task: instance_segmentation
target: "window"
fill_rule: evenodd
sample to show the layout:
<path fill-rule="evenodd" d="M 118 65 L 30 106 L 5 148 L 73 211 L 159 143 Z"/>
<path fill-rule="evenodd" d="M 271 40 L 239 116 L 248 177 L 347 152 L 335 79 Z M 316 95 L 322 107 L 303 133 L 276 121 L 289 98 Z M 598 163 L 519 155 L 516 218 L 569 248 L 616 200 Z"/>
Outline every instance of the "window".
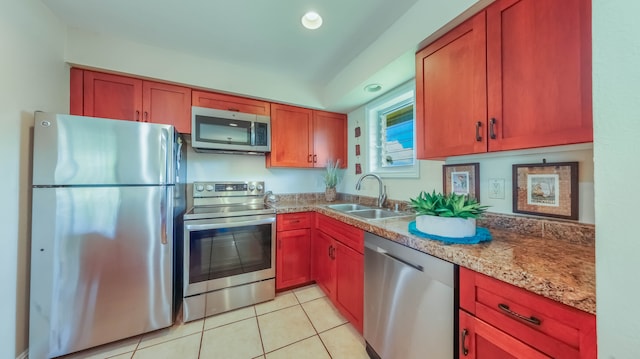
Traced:
<path fill-rule="evenodd" d="M 385 177 L 419 177 L 418 161 L 415 156 L 415 121 L 414 98 L 414 81 L 412 80 L 375 100 L 368 104 L 365 109 L 369 133 L 369 162 L 369 171 Z"/>

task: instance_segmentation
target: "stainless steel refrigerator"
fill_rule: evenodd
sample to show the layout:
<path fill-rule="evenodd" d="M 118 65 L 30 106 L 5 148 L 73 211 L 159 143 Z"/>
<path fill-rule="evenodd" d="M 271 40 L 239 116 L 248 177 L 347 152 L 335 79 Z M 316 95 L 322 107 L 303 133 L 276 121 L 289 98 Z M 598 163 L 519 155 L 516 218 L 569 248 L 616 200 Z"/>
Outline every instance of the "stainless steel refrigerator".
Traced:
<path fill-rule="evenodd" d="M 181 246 L 181 218 L 184 211 L 184 176 L 186 172 L 182 159 L 184 153 L 179 136 L 173 126 L 36 112 L 34 125 L 29 343 L 29 357 L 35 359 L 55 357 L 172 325 L 177 304 L 174 298 L 182 298 L 174 289 L 174 270 Z"/>

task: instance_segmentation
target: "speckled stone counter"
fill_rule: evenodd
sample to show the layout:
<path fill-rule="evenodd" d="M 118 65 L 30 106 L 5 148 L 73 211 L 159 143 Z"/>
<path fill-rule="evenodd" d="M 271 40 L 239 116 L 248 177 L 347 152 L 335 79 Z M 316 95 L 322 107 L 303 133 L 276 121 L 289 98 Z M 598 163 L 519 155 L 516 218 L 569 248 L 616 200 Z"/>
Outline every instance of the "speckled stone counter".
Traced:
<path fill-rule="evenodd" d="M 595 247 L 593 243 L 594 226 L 568 222 L 544 220 L 494 214 L 488 214 L 486 220 L 479 222 L 479 225 L 488 227 L 493 237 L 492 241 L 474 245 L 447 244 L 437 241 L 418 237 L 408 232 L 408 224 L 416 218 L 412 216 L 392 219 L 363 220 L 328 208 L 326 203 L 320 197 L 292 198 L 286 197 L 271 205 L 276 208 L 277 213 L 290 213 L 306 211 L 315 211 L 388 239 L 442 259 L 468 268 L 584 311 L 595 314 Z"/>

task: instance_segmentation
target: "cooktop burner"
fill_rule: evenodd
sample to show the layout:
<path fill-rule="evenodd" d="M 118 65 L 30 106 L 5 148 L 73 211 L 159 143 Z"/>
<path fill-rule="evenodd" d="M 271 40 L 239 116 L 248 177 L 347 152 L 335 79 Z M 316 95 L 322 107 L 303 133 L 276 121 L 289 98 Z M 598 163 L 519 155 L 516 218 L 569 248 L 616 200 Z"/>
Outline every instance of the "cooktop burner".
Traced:
<path fill-rule="evenodd" d="M 218 218 L 267 214 L 275 214 L 275 209 L 265 204 L 265 199 L 264 182 L 249 181 L 247 182 L 195 182 L 193 185 L 193 206 L 184 216 L 184 220 L 193 219 L 199 219 Z"/>

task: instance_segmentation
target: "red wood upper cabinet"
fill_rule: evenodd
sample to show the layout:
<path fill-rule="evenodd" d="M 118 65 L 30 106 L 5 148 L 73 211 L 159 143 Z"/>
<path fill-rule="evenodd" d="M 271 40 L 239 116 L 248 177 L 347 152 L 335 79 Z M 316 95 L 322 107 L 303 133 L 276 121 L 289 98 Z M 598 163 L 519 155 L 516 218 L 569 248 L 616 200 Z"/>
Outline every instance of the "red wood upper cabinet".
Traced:
<path fill-rule="evenodd" d="M 143 81 L 143 121 L 147 122 L 163 124 L 173 124 L 179 133 L 191 133 L 191 89 L 185 87 L 168 84 L 149 81 Z"/>
<path fill-rule="evenodd" d="M 346 168 L 347 164 L 347 115 L 315 110 L 313 114 L 313 163 L 314 167 L 325 167 L 329 160 L 333 161 L 340 160 L 340 168 Z"/>
<path fill-rule="evenodd" d="M 273 103 L 271 106 L 271 152 L 266 155 L 267 167 L 313 167 L 313 140 L 311 137 L 313 126 L 313 111 L 309 109 Z"/>
<path fill-rule="evenodd" d="M 241 97 L 216 93 L 210 92 L 198 91 L 194 90 L 192 93 L 192 104 L 194 106 L 218 109 L 270 116 L 270 103 L 268 102 Z"/>
<path fill-rule="evenodd" d="M 191 90 L 185 87 L 134 78 L 130 77 L 72 68 L 70 74 L 71 80 L 70 113 L 76 115 L 165 124 L 174 125 L 179 133 L 190 133 L 191 123 Z"/>
<path fill-rule="evenodd" d="M 440 38 L 416 54 L 416 76 L 417 152 L 418 158 L 439 158 L 492 151 L 510 150 L 579 143 L 592 141 L 591 56 L 591 2 L 580 0 L 498 0 L 484 10 Z"/>
<path fill-rule="evenodd" d="M 588 142 L 592 142 L 591 25 L 591 1 L 577 0 L 499 0 L 487 8 L 487 74 L 489 135 L 488 150 L 495 151 Z"/>
<path fill-rule="evenodd" d="M 486 128 L 486 82 L 485 13 L 481 12 L 457 27 L 416 54 L 416 114 L 417 158 L 441 158 L 454 155 L 485 152 L 487 139 L 484 133 Z"/>
<path fill-rule="evenodd" d="M 126 120 L 137 121 L 141 121 L 142 117 L 142 80 L 128 77 L 85 70 L 83 76 L 83 115 L 86 116 Z"/>
<path fill-rule="evenodd" d="M 347 126 L 346 115 L 321 111 L 317 111 L 299 107 L 272 103 L 271 108 L 271 152 L 266 155 L 267 167 L 325 167 L 329 159 L 334 161 L 339 159 L 343 168 L 347 166 Z"/>

